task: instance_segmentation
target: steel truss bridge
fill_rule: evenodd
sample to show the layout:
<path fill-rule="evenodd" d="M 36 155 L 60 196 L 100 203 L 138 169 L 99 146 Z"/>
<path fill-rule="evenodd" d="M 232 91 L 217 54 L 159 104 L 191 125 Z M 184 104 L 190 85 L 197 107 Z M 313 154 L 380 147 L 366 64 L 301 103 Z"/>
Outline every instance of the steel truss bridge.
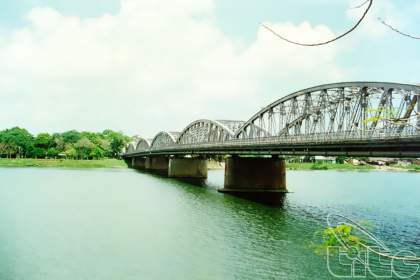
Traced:
<path fill-rule="evenodd" d="M 293 155 L 360 156 L 401 157 L 420 157 L 420 86 L 404 84 L 377 82 L 346 82 L 313 87 L 290 94 L 266 106 L 247 121 L 207 120 L 206 119 L 194 121 L 180 132 L 161 132 L 152 139 L 140 139 L 135 143 L 131 143 L 124 154 L 124 158 L 139 157 L 147 157 L 155 155 L 216 155 L 220 154 L 243 155 Z"/>

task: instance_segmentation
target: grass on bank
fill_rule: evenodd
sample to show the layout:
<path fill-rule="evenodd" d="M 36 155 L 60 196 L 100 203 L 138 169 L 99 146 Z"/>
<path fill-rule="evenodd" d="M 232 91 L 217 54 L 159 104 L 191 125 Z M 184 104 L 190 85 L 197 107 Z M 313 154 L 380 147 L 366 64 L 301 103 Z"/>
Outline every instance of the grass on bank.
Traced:
<path fill-rule="evenodd" d="M 375 169 L 375 167 L 368 165 L 361 165 L 357 166 L 350 164 L 346 163 L 340 164 L 334 163 L 316 162 L 314 163 L 287 163 L 286 165 L 287 169 L 292 170 L 370 170 Z"/>
<path fill-rule="evenodd" d="M 420 165 L 413 165 L 405 166 L 397 165 L 392 166 L 398 168 L 405 170 L 413 172 L 420 172 Z"/>
<path fill-rule="evenodd" d="M 127 167 L 126 163 L 122 160 L 113 159 L 91 160 L 81 160 L 59 159 L 24 159 L 21 158 L 17 159 L 0 159 L 0 167 L 53 167 L 76 168 L 122 168 Z"/>
<path fill-rule="evenodd" d="M 123 160 L 113 159 L 91 160 L 52 159 L 26 159 L 21 158 L 17 159 L 0 159 L 0 167 L 59 167 L 68 168 L 126 168 L 127 164 Z M 367 165 L 361 165 L 357 166 L 346 163 L 343 164 L 320 162 L 314 163 L 287 163 L 286 166 L 288 170 L 365 170 L 365 171 L 378 169 L 378 167 Z M 398 166 L 391 166 L 390 168 L 396 171 L 405 171 L 420 172 L 420 165 L 411 165 L 406 167 Z M 209 161 L 208 166 L 209 169 L 223 169 L 225 164 L 214 161 Z"/>

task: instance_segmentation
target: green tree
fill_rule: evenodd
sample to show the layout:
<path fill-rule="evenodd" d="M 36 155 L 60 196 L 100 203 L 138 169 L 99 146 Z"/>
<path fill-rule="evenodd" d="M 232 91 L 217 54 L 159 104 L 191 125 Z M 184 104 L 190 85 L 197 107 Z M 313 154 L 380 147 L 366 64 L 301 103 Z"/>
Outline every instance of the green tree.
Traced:
<path fill-rule="evenodd" d="M 37 147 L 42 148 L 46 150 L 51 147 L 55 145 L 54 138 L 54 137 L 47 133 L 39 133 L 35 139 L 35 147 Z"/>
<path fill-rule="evenodd" d="M 96 159 L 101 159 L 105 157 L 105 151 L 103 150 L 99 147 L 95 146 L 91 152 L 90 155 L 91 158 Z"/>
<path fill-rule="evenodd" d="M 76 159 L 78 155 L 78 154 L 76 150 L 72 145 L 67 145 L 64 151 L 64 153 L 67 159 Z"/>
<path fill-rule="evenodd" d="M 103 134 L 109 142 L 110 146 L 110 156 L 115 158 L 119 157 L 119 155 L 122 151 L 123 149 L 129 141 L 129 137 L 125 136 L 123 133 L 110 130 L 104 130 Z"/>
<path fill-rule="evenodd" d="M 83 159 L 88 159 L 90 156 L 92 152 L 92 151 L 95 147 L 95 146 L 88 138 L 84 137 L 85 138 L 80 139 L 74 146 L 77 152 L 78 158 Z"/>
<path fill-rule="evenodd" d="M 8 150 L 8 157 L 27 157 L 32 155 L 34 148 L 34 139 L 32 135 L 26 130 L 18 127 L 13 128 L 4 130 L 0 134 L 0 143 L 3 143 Z"/>
<path fill-rule="evenodd" d="M 70 130 L 70 131 L 65 132 L 61 134 L 61 136 L 63 139 L 65 143 L 69 143 L 74 144 L 80 140 L 82 139 L 82 134 L 79 132 L 74 130 Z"/>
<path fill-rule="evenodd" d="M 37 158 L 45 158 L 47 155 L 48 149 L 49 149 L 54 146 L 55 146 L 54 137 L 47 133 L 41 133 L 39 134 L 38 134 L 34 141 L 34 148 L 33 152 L 34 154 L 33 156 Z"/>
<path fill-rule="evenodd" d="M 87 132 L 80 132 L 72 130 L 61 133 L 47 134 L 49 133 L 41 133 L 34 137 L 26 130 L 16 127 L 0 131 L 0 157 L 12 157 L 55 158 L 62 154 L 69 158 L 79 158 L 84 159 L 110 157 L 111 158 L 117 158 L 130 139 L 122 133 L 110 130 L 106 130 L 101 133 Z"/>
<path fill-rule="evenodd" d="M 55 148 L 49 148 L 47 152 L 47 157 L 50 158 L 57 158 L 59 156 L 60 152 Z"/>
<path fill-rule="evenodd" d="M 46 157 L 46 153 L 47 153 L 45 149 L 37 147 L 34 147 L 31 153 L 31 157 L 36 158 L 44 158 Z"/>

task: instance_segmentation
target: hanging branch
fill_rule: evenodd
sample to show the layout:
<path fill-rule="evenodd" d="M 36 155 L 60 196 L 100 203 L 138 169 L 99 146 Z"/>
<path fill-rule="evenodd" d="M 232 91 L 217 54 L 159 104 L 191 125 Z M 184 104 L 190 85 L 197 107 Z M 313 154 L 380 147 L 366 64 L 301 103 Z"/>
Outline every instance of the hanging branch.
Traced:
<path fill-rule="evenodd" d="M 338 40 L 346 36 L 355 30 L 362 22 L 365 18 L 372 6 L 373 2 L 373 0 L 368 0 L 369 4 L 362 16 L 354 26 L 344 33 L 334 38 L 324 42 L 316 43 L 302 43 L 293 41 L 283 36 L 265 24 L 262 24 L 263 27 L 282 40 L 287 42 L 293 44 L 301 46 L 312 47 L 317 46 L 326 45 L 333 42 Z M 367 2 L 362 5 L 362 6 L 366 4 Z"/>
<path fill-rule="evenodd" d="M 356 6 L 350 8 L 350 10 L 357 9 L 358 9 L 366 5 L 370 0 L 367 0 L 362 3 Z"/>
<path fill-rule="evenodd" d="M 408 37 L 412 39 L 420 40 L 420 37 L 413 36 L 409 34 L 403 32 L 397 29 L 391 25 L 387 23 L 381 18 L 379 16 L 378 21 L 393 31 L 401 35 Z"/>

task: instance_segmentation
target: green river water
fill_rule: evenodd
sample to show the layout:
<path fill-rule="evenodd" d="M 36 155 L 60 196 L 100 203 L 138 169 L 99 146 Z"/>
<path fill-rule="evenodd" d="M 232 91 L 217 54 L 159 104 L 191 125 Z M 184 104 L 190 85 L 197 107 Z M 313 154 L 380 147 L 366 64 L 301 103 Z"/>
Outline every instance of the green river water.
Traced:
<path fill-rule="evenodd" d="M 68 169 L 0 168 L 0 280 L 85 280 L 199 279 L 337 279 L 329 272 L 326 258 L 315 253 L 311 243 L 317 242 L 316 232 L 326 227 L 326 218 L 329 213 L 344 215 L 358 221 L 367 220 L 373 225 L 372 232 L 385 243 L 393 248 L 408 249 L 420 255 L 420 174 L 383 172 L 289 171 L 287 177 L 290 193 L 286 196 L 283 208 L 273 208 L 219 193 L 216 189 L 223 186 L 223 171 L 210 171 L 206 186 L 200 186 L 125 169 L 107 169 L 85 170 Z M 343 272 L 343 268 L 338 261 L 329 264 L 330 270 Z M 411 278 L 420 279 L 420 274 Z M 366 279 L 375 279 L 367 274 Z"/>

